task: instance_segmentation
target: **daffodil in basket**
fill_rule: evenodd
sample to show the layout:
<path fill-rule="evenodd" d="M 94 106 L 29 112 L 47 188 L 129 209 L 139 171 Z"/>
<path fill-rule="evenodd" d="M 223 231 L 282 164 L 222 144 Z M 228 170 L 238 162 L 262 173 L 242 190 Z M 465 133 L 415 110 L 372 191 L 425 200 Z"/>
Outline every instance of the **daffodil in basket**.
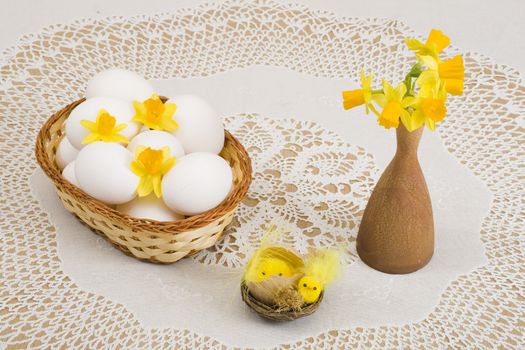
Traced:
<path fill-rule="evenodd" d="M 450 44 L 450 39 L 439 30 L 433 29 L 424 43 L 416 39 L 408 38 L 405 41 L 408 48 L 415 53 L 416 61 L 402 82 L 394 85 L 383 79 L 380 89 L 372 89 L 373 76 L 361 73 L 361 89 L 343 92 L 343 105 L 346 110 L 364 104 L 367 115 L 371 112 L 377 116 L 378 124 L 386 128 L 396 128 L 397 149 L 394 157 L 380 178 L 369 200 L 362 219 L 357 239 L 357 251 L 362 260 L 371 267 L 387 273 L 409 273 L 420 269 L 430 261 L 434 251 L 434 228 L 431 202 L 425 180 L 418 161 L 417 154 L 418 145 L 425 127 L 433 131 L 447 114 L 446 104 L 448 95 L 462 95 L 464 85 L 464 68 L 462 55 L 443 60 L 440 54 Z"/>

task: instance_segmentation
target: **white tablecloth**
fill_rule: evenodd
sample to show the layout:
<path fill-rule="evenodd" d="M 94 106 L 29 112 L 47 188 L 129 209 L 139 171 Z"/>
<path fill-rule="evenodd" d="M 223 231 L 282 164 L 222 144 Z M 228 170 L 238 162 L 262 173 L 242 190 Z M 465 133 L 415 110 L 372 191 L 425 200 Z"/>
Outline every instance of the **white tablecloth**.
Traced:
<path fill-rule="evenodd" d="M 349 18 L 303 6 L 264 1 L 243 2 L 231 1 L 157 15 L 80 20 L 67 25 L 56 25 L 24 38 L 3 53 L 1 89 L 2 194 L 1 291 L 0 341 L 24 348 L 124 348 L 137 349 L 245 347 L 329 348 L 346 346 L 360 348 L 520 348 L 524 341 L 523 266 L 523 160 L 525 89 L 517 71 L 461 46 L 462 34 L 449 30 L 455 45 L 446 54 L 465 53 L 466 95 L 451 99 L 448 116 L 437 133 L 425 132 L 419 153 L 435 211 L 436 253 L 430 264 L 414 274 L 392 277 L 362 265 L 355 253 L 355 237 L 365 203 L 380 173 L 394 154 L 394 134 L 381 128 L 360 110 L 342 111 L 339 91 L 356 86 L 356 77 L 361 68 L 397 80 L 411 59 L 401 40 L 407 35 L 425 36 L 428 28 L 415 32 L 399 20 Z M 81 96 L 86 80 L 98 70 L 116 65 L 131 69 L 148 77 L 163 96 L 194 92 L 208 99 L 225 119 L 226 126 L 247 148 L 254 164 L 254 182 L 225 239 L 213 248 L 171 266 L 157 266 L 136 261 L 115 250 L 62 209 L 49 181 L 37 167 L 31 152 L 38 128 L 53 111 Z M 274 324 L 259 319 L 240 301 L 239 282 L 242 268 L 262 235 L 262 226 L 270 221 L 289 228 L 288 243 L 302 253 L 312 246 L 343 246 L 347 248 L 343 277 L 327 290 L 325 301 L 316 314 L 296 322 Z M 345 15 L 366 14 L 372 7 L 355 9 L 345 4 Z M 400 8 L 385 5 L 380 11 L 403 18 Z M 417 5 L 411 10 L 429 14 L 434 4 Z M 121 5 L 125 16 L 138 4 Z M 447 23 L 434 13 L 434 27 Z M 341 5 L 325 3 L 326 10 L 337 10 Z M 159 6 L 153 1 L 144 14 Z M 418 26 L 429 23 L 418 17 Z"/>

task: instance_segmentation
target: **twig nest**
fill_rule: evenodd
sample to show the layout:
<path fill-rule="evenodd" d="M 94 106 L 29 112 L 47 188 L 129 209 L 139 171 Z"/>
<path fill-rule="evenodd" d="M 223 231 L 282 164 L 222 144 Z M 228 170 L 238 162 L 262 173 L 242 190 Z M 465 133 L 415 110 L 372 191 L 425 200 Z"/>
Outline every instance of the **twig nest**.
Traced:
<path fill-rule="evenodd" d="M 269 246 L 260 248 L 252 257 L 247 266 L 244 280 L 241 286 L 242 297 L 246 304 L 263 317 L 274 320 L 291 320 L 311 314 L 317 309 L 323 297 L 310 304 L 306 301 L 298 290 L 298 283 L 304 276 L 304 270 L 305 264 L 302 258 L 292 250 L 281 246 Z"/>
<path fill-rule="evenodd" d="M 249 290 L 245 282 L 241 282 L 241 292 L 242 300 L 254 311 L 260 316 L 275 321 L 290 321 L 310 315 L 318 309 L 323 299 L 324 293 L 322 293 L 317 301 L 311 304 L 304 304 L 297 308 L 288 307 L 284 307 L 277 305 L 269 305 L 257 299 Z M 288 291 L 282 291 L 281 297 L 285 298 L 289 298 Z"/>
<path fill-rule="evenodd" d="M 292 284 L 277 290 L 275 294 L 274 299 L 275 304 L 281 308 L 289 308 L 295 310 L 300 310 L 305 303 L 304 299 L 295 288 Z"/>
<path fill-rule="evenodd" d="M 300 296 L 295 287 L 302 274 L 296 274 L 291 277 L 277 276 L 272 276 L 267 279 L 260 282 L 245 282 L 251 294 L 258 300 L 268 305 L 278 305 L 282 307 L 289 307 L 296 308 L 301 306 L 304 302 L 303 298 Z M 296 296 L 292 296 L 292 290 L 295 292 Z M 287 304 L 287 300 L 291 300 L 290 304 Z"/>

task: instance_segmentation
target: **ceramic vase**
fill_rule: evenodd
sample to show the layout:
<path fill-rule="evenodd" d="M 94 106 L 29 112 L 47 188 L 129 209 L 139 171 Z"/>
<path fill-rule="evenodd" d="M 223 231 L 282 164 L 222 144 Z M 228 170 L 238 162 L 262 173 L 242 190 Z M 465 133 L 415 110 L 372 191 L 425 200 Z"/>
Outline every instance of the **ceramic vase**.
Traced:
<path fill-rule="evenodd" d="M 434 252 L 434 229 L 432 208 L 428 190 L 417 156 L 418 147 L 423 131 L 423 127 L 410 133 L 402 124 L 396 129 L 397 145 L 395 156 L 385 170 L 375 187 L 367 205 L 362 219 L 357 238 L 357 251 L 362 261 L 374 269 L 391 274 L 405 274 L 419 270 L 429 262 Z"/>

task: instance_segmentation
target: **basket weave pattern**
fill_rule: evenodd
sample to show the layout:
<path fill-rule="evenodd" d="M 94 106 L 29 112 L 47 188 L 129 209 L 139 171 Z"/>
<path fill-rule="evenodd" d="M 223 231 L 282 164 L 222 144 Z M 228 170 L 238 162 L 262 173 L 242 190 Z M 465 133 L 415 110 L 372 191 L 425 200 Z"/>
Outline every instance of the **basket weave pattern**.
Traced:
<path fill-rule="evenodd" d="M 56 149 L 63 136 L 63 125 L 72 110 L 85 99 L 81 99 L 67 106 L 50 117 L 38 134 L 36 145 L 36 158 L 46 175 L 53 181 L 58 195 L 67 210 L 74 214 L 84 223 L 125 253 L 139 259 L 157 263 L 172 263 L 213 245 L 220 239 L 226 226 L 232 221 L 235 210 L 248 190 L 251 180 L 251 162 L 246 150 L 229 132 L 225 130 L 225 145 L 220 155 L 227 160 L 232 168 L 234 182 L 232 190 L 227 198 L 217 207 L 207 212 L 174 222 L 163 222 L 134 218 L 117 211 L 87 194 L 63 178 L 55 162 Z"/>

